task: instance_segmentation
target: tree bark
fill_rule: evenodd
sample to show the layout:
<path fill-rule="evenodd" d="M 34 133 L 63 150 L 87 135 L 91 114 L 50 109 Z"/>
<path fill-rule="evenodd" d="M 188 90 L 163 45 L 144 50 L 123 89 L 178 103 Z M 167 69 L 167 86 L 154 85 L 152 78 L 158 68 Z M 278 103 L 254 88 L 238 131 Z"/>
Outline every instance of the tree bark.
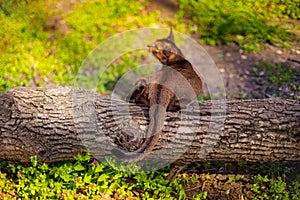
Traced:
<path fill-rule="evenodd" d="M 62 160 L 72 160 L 78 152 L 84 152 L 88 149 L 95 157 L 101 159 L 111 155 L 111 148 L 121 148 L 125 150 L 134 150 L 142 142 L 141 138 L 147 127 L 147 108 L 140 105 L 130 105 L 128 111 L 128 103 L 118 100 L 114 100 L 96 93 L 72 87 L 32 88 L 21 87 L 10 90 L 0 94 L 0 160 L 23 162 L 29 162 L 30 156 L 37 155 L 39 160 L 45 162 L 52 162 Z M 162 137 L 153 152 L 146 156 L 149 160 L 172 162 L 180 158 L 186 164 L 193 162 L 208 161 L 300 161 L 300 100 L 270 99 L 252 99 L 250 100 L 221 100 L 197 102 L 179 112 L 168 112 L 166 119 Z"/>

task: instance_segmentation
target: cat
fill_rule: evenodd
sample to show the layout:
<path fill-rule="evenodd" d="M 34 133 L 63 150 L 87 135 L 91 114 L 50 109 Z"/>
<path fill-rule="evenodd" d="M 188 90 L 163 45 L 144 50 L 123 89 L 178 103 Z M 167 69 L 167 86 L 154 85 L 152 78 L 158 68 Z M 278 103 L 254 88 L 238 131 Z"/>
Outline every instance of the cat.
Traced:
<path fill-rule="evenodd" d="M 180 49 L 176 46 L 172 29 L 171 27 L 169 35 L 165 38 L 156 40 L 152 45 L 148 45 L 149 50 L 163 65 L 162 69 L 138 80 L 130 97 L 130 102 L 141 102 L 150 107 L 149 112 L 149 116 L 150 120 L 145 139 L 139 148 L 132 152 L 124 152 L 113 148 L 112 153 L 126 162 L 135 162 L 141 160 L 152 151 L 159 140 L 162 130 L 166 113 L 166 111 L 177 111 L 182 107 L 186 106 L 197 98 L 203 91 L 202 81 L 193 68 L 192 64 L 187 60 L 184 57 Z"/>

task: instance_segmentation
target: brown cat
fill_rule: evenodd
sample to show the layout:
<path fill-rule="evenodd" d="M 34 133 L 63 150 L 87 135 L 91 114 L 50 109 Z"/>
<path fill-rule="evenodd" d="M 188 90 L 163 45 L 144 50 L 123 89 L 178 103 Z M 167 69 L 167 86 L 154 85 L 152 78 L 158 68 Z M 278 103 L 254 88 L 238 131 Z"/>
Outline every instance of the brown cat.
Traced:
<path fill-rule="evenodd" d="M 196 99 L 198 95 L 202 92 L 202 82 L 200 78 L 194 70 L 190 62 L 185 59 L 180 49 L 175 44 L 172 28 L 168 37 L 163 39 L 156 40 L 154 44 L 148 46 L 151 53 L 164 65 L 161 70 L 142 78 L 138 81 L 130 99 L 131 102 L 136 102 L 140 101 L 150 107 L 149 114 L 150 121 L 145 139 L 141 146 L 135 151 L 126 153 L 116 149 L 111 150 L 113 153 L 127 162 L 135 162 L 144 158 L 147 154 L 151 152 L 157 143 L 161 135 L 162 130 L 167 109 L 168 110 L 177 110 L 187 105 Z"/>

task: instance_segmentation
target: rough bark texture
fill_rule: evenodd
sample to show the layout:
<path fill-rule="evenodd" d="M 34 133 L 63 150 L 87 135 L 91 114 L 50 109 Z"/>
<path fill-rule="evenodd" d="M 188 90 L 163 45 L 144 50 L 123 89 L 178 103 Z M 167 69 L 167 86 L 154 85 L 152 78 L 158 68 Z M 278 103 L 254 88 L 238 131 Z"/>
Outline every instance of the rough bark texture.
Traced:
<path fill-rule="evenodd" d="M 136 134 L 141 136 L 147 127 L 147 108 L 142 106 L 130 105 L 130 113 L 127 103 L 119 100 L 112 100 L 108 98 L 86 90 L 70 87 L 56 87 L 52 88 L 16 88 L 0 94 L 0 159 L 10 161 L 29 162 L 29 156 L 38 155 L 39 161 L 51 162 L 62 160 L 71 160 L 79 151 L 84 151 L 88 148 L 97 159 L 111 154 L 111 149 L 119 146 L 124 149 L 134 150 L 141 142 L 140 138 L 132 137 Z M 162 137 L 154 151 L 147 158 L 153 160 L 162 160 L 170 162 L 180 158 L 184 164 L 201 161 L 267 161 L 300 160 L 300 101 L 294 100 L 272 99 L 259 99 L 261 100 L 205 101 L 196 103 L 180 112 L 168 112 Z"/>

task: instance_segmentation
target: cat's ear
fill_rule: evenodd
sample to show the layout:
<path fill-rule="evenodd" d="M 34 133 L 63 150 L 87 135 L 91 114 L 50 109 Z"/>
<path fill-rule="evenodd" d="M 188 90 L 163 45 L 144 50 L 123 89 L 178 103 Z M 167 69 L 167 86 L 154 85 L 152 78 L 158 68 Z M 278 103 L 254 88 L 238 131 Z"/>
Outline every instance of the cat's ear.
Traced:
<path fill-rule="evenodd" d="M 165 39 L 171 40 L 169 41 L 175 42 L 174 39 L 173 31 L 172 30 L 172 26 L 170 29 L 170 32 L 167 38 Z"/>

